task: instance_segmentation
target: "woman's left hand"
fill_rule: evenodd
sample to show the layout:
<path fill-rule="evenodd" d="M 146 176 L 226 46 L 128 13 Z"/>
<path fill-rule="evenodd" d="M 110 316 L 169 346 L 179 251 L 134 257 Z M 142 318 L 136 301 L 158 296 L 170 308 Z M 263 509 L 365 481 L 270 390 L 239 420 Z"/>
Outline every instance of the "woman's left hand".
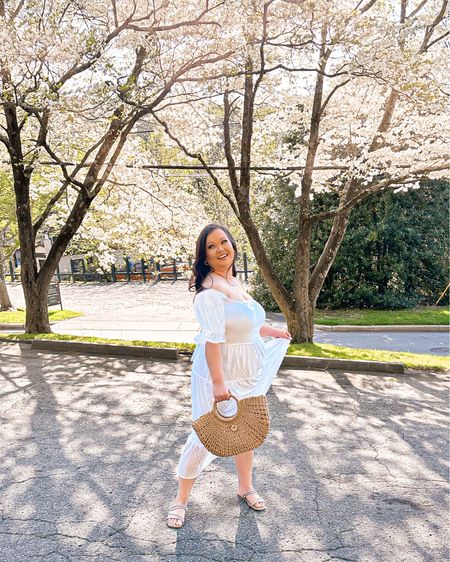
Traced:
<path fill-rule="evenodd" d="M 290 333 L 288 331 L 280 329 L 275 329 L 274 332 L 273 337 L 287 339 L 292 339 L 292 337 Z"/>

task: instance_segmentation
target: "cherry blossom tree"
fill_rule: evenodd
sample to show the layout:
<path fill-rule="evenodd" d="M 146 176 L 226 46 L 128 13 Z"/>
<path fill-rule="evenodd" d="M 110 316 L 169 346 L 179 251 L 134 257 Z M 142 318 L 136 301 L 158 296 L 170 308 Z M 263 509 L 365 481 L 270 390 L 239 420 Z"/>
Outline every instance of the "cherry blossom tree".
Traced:
<path fill-rule="evenodd" d="M 208 219 L 197 193 L 189 193 L 189 185 L 190 179 L 187 174 L 167 174 L 142 168 L 152 159 L 149 147 L 130 139 L 125 150 L 125 161 L 130 161 L 130 154 L 133 150 L 136 155 L 133 166 L 117 164 L 72 241 L 75 246 L 79 244 L 89 248 L 89 254 L 95 257 L 101 270 L 107 271 L 116 259 L 117 250 L 134 258 L 154 259 L 157 263 L 175 259 L 185 259 L 195 246 L 195 233 L 194 224 L 207 225 Z M 148 141 L 146 145 L 159 143 L 158 134 L 155 139 Z M 163 163 L 162 152 L 158 149 L 158 162 Z M 53 222 L 62 221 L 65 214 L 61 213 Z"/>
<path fill-rule="evenodd" d="M 382 190 L 416 185 L 421 178 L 440 177 L 448 169 L 448 155 L 445 145 L 448 127 L 445 41 L 449 33 L 444 24 L 448 0 L 378 2 L 374 0 L 335 3 L 270 0 L 262 4 L 240 3 L 242 32 L 247 45 L 209 76 L 208 90 L 217 96 L 214 106 L 204 100 L 190 104 L 204 117 L 195 126 L 183 124 L 183 112 L 174 117 L 171 107 L 158 107 L 152 113 L 172 142 L 185 155 L 201 163 L 217 189 L 228 202 L 246 233 L 265 281 L 287 319 L 289 330 L 297 342 L 312 341 L 315 304 L 326 276 L 341 245 L 352 208 L 367 197 Z M 294 290 L 290 293 L 280 280 L 264 249 L 264 233 L 260 232 L 252 208 L 252 199 L 264 197 L 263 183 L 255 177 L 254 168 L 275 163 L 282 168 L 297 167 L 298 195 L 300 203 L 297 240 L 289 241 L 296 245 Z M 311 263 L 310 251 L 312 228 L 326 218 L 334 221 L 317 263 Z M 320 214 L 312 213 L 310 202 L 316 191 L 330 189 L 338 196 L 338 206 Z M 227 177 L 221 176 L 210 163 L 211 156 L 216 164 L 226 164 Z M 197 89 L 199 82 L 186 77 L 182 84 Z M 207 128 L 209 148 L 203 147 Z M 219 118 L 222 128 L 215 127 Z"/>
<path fill-rule="evenodd" d="M 218 21 L 223 4 L 200 0 L 187 3 L 164 0 L 158 2 L 125 0 L 119 3 L 114 0 L 85 1 L 55 0 L 48 1 L 0 0 L 0 92 L 2 112 L 0 118 L 0 142 L 4 148 L 0 159 L 9 161 L 9 170 L 12 175 L 22 263 L 21 275 L 26 305 L 26 332 L 49 332 L 47 301 L 48 287 L 60 258 L 82 223 L 92 204 L 110 178 L 128 138 L 140 121 L 163 102 L 179 79 L 227 57 L 232 51 L 232 41 L 220 36 Z M 36 270 L 35 239 L 59 201 L 64 198 L 73 202 L 54 239 L 52 247 L 41 269 Z M 33 216 L 31 205 L 32 194 L 40 182 L 49 188 L 46 206 L 38 216 Z"/>
<path fill-rule="evenodd" d="M 10 258 L 16 246 L 17 238 L 16 224 L 14 210 L 14 196 L 10 179 L 6 174 L 0 173 L 0 311 L 6 311 L 13 308 L 8 292 L 5 280 L 5 272 L 9 258 Z"/>

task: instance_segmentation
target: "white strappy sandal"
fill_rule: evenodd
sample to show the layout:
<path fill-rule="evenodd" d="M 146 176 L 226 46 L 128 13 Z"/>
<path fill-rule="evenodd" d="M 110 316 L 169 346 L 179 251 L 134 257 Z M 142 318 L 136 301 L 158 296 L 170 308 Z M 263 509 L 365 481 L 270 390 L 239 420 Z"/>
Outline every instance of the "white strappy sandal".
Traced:
<path fill-rule="evenodd" d="M 167 524 L 170 528 L 174 528 L 177 529 L 182 528 L 184 524 L 187 507 L 187 504 L 176 504 L 172 506 L 171 507 L 169 513 L 166 519 L 167 520 Z M 184 516 L 181 516 L 174 512 L 175 509 L 182 509 L 186 510 Z M 181 521 L 181 525 L 177 525 L 169 524 L 169 519 L 176 519 L 177 521 Z"/>
<path fill-rule="evenodd" d="M 240 499 L 246 502 L 249 507 L 256 511 L 262 511 L 266 509 L 265 503 L 266 503 L 257 493 L 254 489 L 248 491 L 241 495 L 237 494 L 239 499 Z M 257 497 L 255 501 L 254 502 L 250 502 L 248 498 L 246 497 L 251 494 L 255 494 Z M 254 507 L 258 503 L 264 504 L 263 505 L 259 507 Z"/>

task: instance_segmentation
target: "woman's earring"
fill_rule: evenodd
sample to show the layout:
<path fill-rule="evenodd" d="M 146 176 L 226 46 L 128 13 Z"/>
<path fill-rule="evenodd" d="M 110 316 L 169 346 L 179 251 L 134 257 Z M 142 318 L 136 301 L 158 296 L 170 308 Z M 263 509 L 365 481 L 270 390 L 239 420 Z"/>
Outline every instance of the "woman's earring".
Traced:
<path fill-rule="evenodd" d="M 209 265 L 205 259 L 204 264 L 205 265 Z"/>

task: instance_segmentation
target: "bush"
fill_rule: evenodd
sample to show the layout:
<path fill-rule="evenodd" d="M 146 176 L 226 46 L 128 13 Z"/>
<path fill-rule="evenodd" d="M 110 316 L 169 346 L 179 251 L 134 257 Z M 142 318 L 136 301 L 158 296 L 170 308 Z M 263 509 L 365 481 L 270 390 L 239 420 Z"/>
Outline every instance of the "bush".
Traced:
<path fill-rule="evenodd" d="M 419 305 L 434 304 L 447 285 L 449 239 L 448 230 L 449 182 L 441 180 L 423 181 L 420 188 L 398 193 L 390 191 L 374 195 L 353 210 L 342 245 L 326 279 L 317 303 L 319 308 L 333 308 L 364 307 L 380 309 L 409 308 Z M 274 269 L 288 289 L 292 291 L 299 205 L 294 196 L 296 186 L 287 180 L 279 180 L 273 184 L 273 191 L 265 205 L 257 209 L 258 221 L 263 240 Z M 311 263 L 315 264 L 330 233 L 331 221 L 324 221 L 314 227 L 311 251 Z M 259 271 L 253 277 L 254 295 L 267 310 L 275 311 L 279 309 L 266 286 Z M 334 194 L 317 194 L 312 202 L 313 212 L 325 211 L 336 207 L 337 198 Z M 448 292 L 445 301 L 449 301 Z"/>

